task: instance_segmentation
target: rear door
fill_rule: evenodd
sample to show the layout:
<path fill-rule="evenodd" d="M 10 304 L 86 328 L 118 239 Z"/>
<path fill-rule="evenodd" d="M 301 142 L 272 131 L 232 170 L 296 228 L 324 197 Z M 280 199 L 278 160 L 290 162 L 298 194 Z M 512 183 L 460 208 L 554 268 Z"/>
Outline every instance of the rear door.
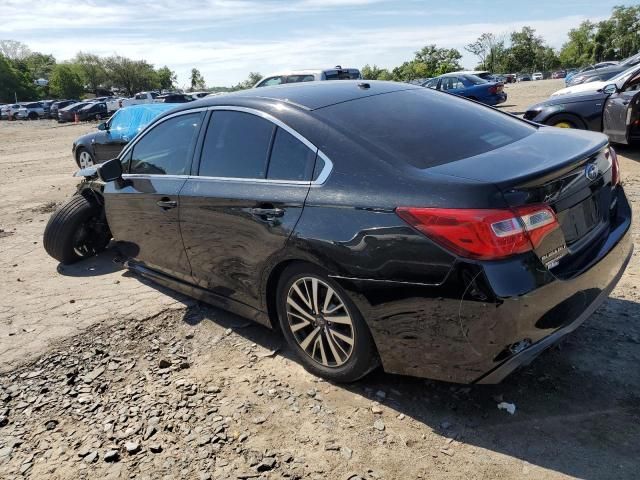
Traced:
<path fill-rule="evenodd" d="M 185 254 L 179 227 L 179 214 L 180 208 L 178 195 L 188 176 L 194 149 L 204 113 L 200 111 L 188 111 L 168 117 L 154 126 L 135 142 L 122 158 L 125 165 L 124 186 L 111 182 L 106 185 L 104 193 L 108 223 L 114 238 L 120 242 L 120 248 L 124 254 L 154 269 L 185 280 L 190 281 L 190 266 Z"/>
<path fill-rule="evenodd" d="M 180 224 L 186 251 L 191 264 L 194 278 L 199 285 L 214 292 L 260 309 L 262 274 L 272 258 L 283 249 L 301 214 L 310 185 L 317 149 L 311 144 L 277 121 L 262 117 L 260 112 L 225 110 L 214 110 L 211 114 L 200 155 L 199 167 L 187 181 L 180 194 L 181 213 Z"/>

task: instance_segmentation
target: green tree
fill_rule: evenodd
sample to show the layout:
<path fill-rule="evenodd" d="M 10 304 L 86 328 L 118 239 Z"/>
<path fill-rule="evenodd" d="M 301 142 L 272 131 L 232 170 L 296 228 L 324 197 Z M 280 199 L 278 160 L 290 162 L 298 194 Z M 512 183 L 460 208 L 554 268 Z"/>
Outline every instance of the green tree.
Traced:
<path fill-rule="evenodd" d="M 200 72 L 197 68 L 192 68 L 190 78 L 191 90 L 201 90 L 206 88 L 206 84 L 204 79 Z"/>
<path fill-rule="evenodd" d="M 388 69 L 380 68 L 375 65 L 371 66 L 367 64 L 360 69 L 363 79 L 374 80 L 393 80 L 393 75 Z"/>
<path fill-rule="evenodd" d="M 78 52 L 73 61 L 78 67 L 84 83 L 91 92 L 96 93 L 100 87 L 107 79 L 107 74 L 105 66 L 105 61 L 97 55 L 89 53 Z"/>
<path fill-rule="evenodd" d="M 158 77 L 152 65 L 143 60 L 132 60 L 128 58 L 116 55 L 105 59 L 105 67 L 107 74 L 107 83 L 112 86 L 125 92 L 128 96 L 132 96 L 139 91 L 158 89 L 159 85 Z"/>
<path fill-rule="evenodd" d="M 175 72 L 171 70 L 166 66 L 156 70 L 156 74 L 158 79 L 159 88 L 165 90 L 170 90 L 174 88 L 177 81 L 177 76 Z"/>
<path fill-rule="evenodd" d="M 465 46 L 464 49 L 478 57 L 479 63 L 477 69 L 482 70 L 488 70 L 494 72 L 498 71 L 498 67 L 500 63 L 502 54 L 504 56 L 504 40 L 491 33 L 482 33 L 476 41 Z"/>
<path fill-rule="evenodd" d="M 258 82 L 264 78 L 260 73 L 256 72 L 250 72 L 247 79 L 235 85 L 230 89 L 233 91 L 247 89 L 251 88 Z"/>
<path fill-rule="evenodd" d="M 4 102 L 11 103 L 15 101 L 34 100 L 37 96 L 36 88 L 29 74 L 16 68 L 11 60 L 0 54 L 0 102 Z"/>
<path fill-rule="evenodd" d="M 539 63 L 539 51 L 545 48 L 543 39 L 535 34 L 535 29 L 525 26 L 518 32 L 511 32 L 511 42 L 510 53 L 517 68 L 517 71 L 526 71 L 530 72 L 543 68 Z"/>
<path fill-rule="evenodd" d="M 596 25 L 588 21 L 583 21 L 578 28 L 571 29 L 568 34 L 568 41 L 562 47 L 560 53 L 560 59 L 563 65 L 570 67 L 579 67 L 590 63 L 594 61 L 594 38 L 596 34 Z"/>
<path fill-rule="evenodd" d="M 57 64 L 50 77 L 49 85 L 50 93 L 57 98 L 79 98 L 84 91 L 84 83 L 80 73 L 80 69 L 77 65 L 71 64 Z"/>
<path fill-rule="evenodd" d="M 33 79 L 37 79 L 41 78 L 48 79 L 56 66 L 56 61 L 53 55 L 34 52 L 29 55 L 22 60 Z"/>
<path fill-rule="evenodd" d="M 427 76 L 435 76 L 462 69 L 459 62 L 462 56 L 457 49 L 438 48 L 434 45 L 427 45 L 415 53 L 415 61 L 424 64 L 426 67 Z"/>

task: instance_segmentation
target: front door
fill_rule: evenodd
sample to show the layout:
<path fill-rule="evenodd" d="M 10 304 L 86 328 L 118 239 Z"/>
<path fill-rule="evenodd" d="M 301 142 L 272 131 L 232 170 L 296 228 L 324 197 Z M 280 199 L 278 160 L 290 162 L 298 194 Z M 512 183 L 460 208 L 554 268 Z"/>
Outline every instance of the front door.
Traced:
<path fill-rule="evenodd" d="M 182 235 L 194 278 L 199 285 L 216 293 L 260 309 L 263 276 L 269 263 L 284 247 L 300 216 L 310 185 L 317 149 L 310 144 L 296 137 L 294 133 L 252 113 L 227 110 L 217 110 L 212 113 L 204 140 L 197 174 L 188 179 L 180 194 Z"/>
<path fill-rule="evenodd" d="M 179 227 L 179 192 L 185 183 L 190 167 L 194 148 L 202 121 L 203 112 L 187 112 L 167 119 L 159 123 L 138 140 L 122 159 L 125 163 L 124 185 L 119 185 L 115 182 L 108 183 L 105 188 L 105 200 L 108 224 L 115 240 L 119 241 L 121 250 L 124 254 L 154 269 L 185 280 L 190 280 L 191 269 L 185 254 Z"/>
<path fill-rule="evenodd" d="M 92 141 L 95 159 L 95 163 L 101 163 L 111 159 L 116 158 L 130 139 L 128 133 L 128 124 L 133 120 L 126 110 L 118 110 L 106 123 L 106 129 L 98 132 Z"/>
<path fill-rule="evenodd" d="M 605 102 L 603 113 L 603 132 L 608 135 L 609 139 L 613 142 L 624 144 L 628 144 L 632 125 L 637 119 L 638 113 L 640 110 L 640 72 L 628 80 L 622 87 L 621 91 L 610 95 Z"/>

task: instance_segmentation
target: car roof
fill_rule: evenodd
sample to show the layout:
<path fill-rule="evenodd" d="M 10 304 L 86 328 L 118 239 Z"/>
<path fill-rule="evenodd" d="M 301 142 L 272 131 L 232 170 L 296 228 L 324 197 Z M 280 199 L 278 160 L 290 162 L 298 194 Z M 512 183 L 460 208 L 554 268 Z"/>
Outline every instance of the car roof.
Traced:
<path fill-rule="evenodd" d="M 315 82 L 305 82 L 250 89 L 229 93 L 224 95 L 210 96 L 187 104 L 179 109 L 184 110 L 201 107 L 223 105 L 241 106 L 250 104 L 255 105 L 261 103 L 269 105 L 275 101 L 284 102 L 308 110 L 314 110 L 336 104 L 370 96 L 412 89 L 420 89 L 424 87 L 397 82 L 354 80 L 343 80 L 339 81 Z"/>
<path fill-rule="evenodd" d="M 470 74 L 475 75 L 485 73 L 491 73 L 488 71 L 463 71 L 465 70 L 461 71 L 449 72 L 448 73 L 444 75 L 453 74 Z"/>
<path fill-rule="evenodd" d="M 292 70 L 286 70 L 275 72 L 265 76 L 264 79 L 269 78 L 274 76 L 291 75 L 319 74 L 326 71 L 343 70 L 341 71 L 352 70 L 360 70 L 355 67 L 339 67 L 341 68 L 333 67 L 329 67 L 327 68 L 315 68 Z"/>

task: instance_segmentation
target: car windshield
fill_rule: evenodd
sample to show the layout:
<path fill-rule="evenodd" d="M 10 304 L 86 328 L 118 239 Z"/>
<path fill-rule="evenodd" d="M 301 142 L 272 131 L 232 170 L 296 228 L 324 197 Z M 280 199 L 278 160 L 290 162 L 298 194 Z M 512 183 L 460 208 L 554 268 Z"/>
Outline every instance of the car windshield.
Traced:
<path fill-rule="evenodd" d="M 536 128 L 514 117 L 466 100 L 426 88 L 419 88 L 371 96 L 318 109 L 315 113 L 368 150 L 381 158 L 405 163 L 423 169 L 478 155 L 510 144 L 534 133 Z"/>
<path fill-rule="evenodd" d="M 620 73 L 610 79 L 610 83 L 616 83 L 619 88 L 636 72 L 640 71 L 640 66 L 633 66 Z"/>
<path fill-rule="evenodd" d="M 360 71 L 353 69 L 348 69 L 346 70 L 328 70 L 324 72 L 326 80 L 341 80 L 346 79 L 351 80 L 360 79 Z"/>

